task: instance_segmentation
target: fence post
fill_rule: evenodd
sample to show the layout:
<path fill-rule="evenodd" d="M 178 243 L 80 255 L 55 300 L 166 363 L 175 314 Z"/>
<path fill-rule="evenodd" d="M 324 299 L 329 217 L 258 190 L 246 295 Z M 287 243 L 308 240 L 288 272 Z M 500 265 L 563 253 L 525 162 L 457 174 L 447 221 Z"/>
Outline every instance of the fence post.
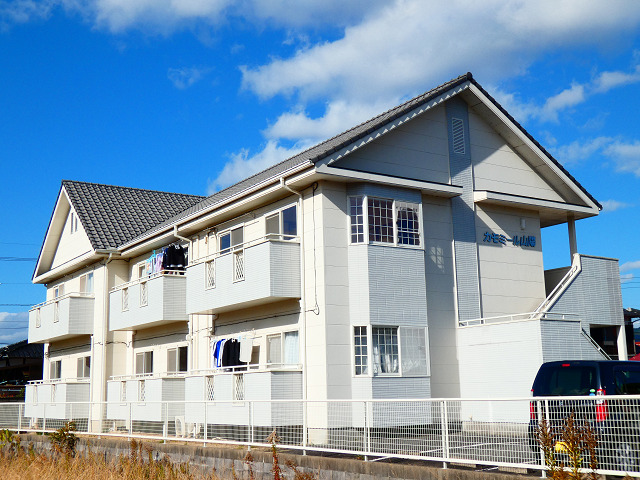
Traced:
<path fill-rule="evenodd" d="M 164 415 L 163 434 L 163 438 L 166 442 L 166 440 L 168 436 L 168 424 L 169 420 L 168 411 L 168 402 L 165 402 L 164 405 Z M 186 424 L 183 424 L 183 426 L 186 431 Z M 175 432 L 177 438 L 179 432 Z"/>
<path fill-rule="evenodd" d="M 129 402 L 128 421 L 128 428 L 129 440 L 131 440 L 132 430 L 132 402 Z"/>
<path fill-rule="evenodd" d="M 47 403 L 44 403 L 43 406 L 43 417 L 42 432 L 43 434 L 46 430 L 46 413 L 47 407 L 46 409 Z"/>
<path fill-rule="evenodd" d="M 546 468 L 544 451 L 542 445 L 540 447 L 540 456 L 542 468 L 542 472 L 541 477 L 546 479 L 547 475 Z M 546 422 L 549 427 L 551 426 L 549 417 L 548 400 L 544 400 L 544 415 Z M 541 408 L 540 401 L 537 402 L 538 410 L 538 422 L 540 426 L 542 419 L 543 412 Z"/>
<path fill-rule="evenodd" d="M 302 435 L 303 433 L 302 443 L 303 451 L 303 455 L 306 455 L 306 449 L 308 442 L 308 402 L 307 398 L 302 400 L 303 411 L 303 415 L 302 424 L 303 430 Z"/>
<path fill-rule="evenodd" d="M 365 451 L 366 453 L 364 457 L 366 462 L 370 456 L 367 454 L 371 452 L 371 437 L 370 432 L 371 426 L 369 420 L 371 414 L 372 416 L 372 406 L 369 401 L 364 401 L 364 422 L 365 444 Z"/>
<path fill-rule="evenodd" d="M 17 431 L 19 432 L 21 429 L 22 418 L 24 405 L 22 403 L 18 405 L 18 412 Z"/>
<path fill-rule="evenodd" d="M 203 436 L 203 446 L 206 446 L 207 442 L 207 435 L 208 437 L 207 427 L 208 423 L 207 418 L 208 403 L 206 400 L 203 402 L 204 410 L 204 426 L 203 431 L 204 429 Z"/>
<path fill-rule="evenodd" d="M 249 401 L 248 405 L 249 405 L 249 442 L 252 443 L 254 442 L 254 411 L 253 404 L 254 406 L 254 401 Z M 249 446 L 249 451 L 251 448 L 251 446 Z"/>
<path fill-rule="evenodd" d="M 449 451 L 448 428 L 448 421 L 447 404 L 445 399 L 440 402 L 441 414 L 441 427 L 442 445 L 443 467 L 444 469 L 448 468 Z"/>

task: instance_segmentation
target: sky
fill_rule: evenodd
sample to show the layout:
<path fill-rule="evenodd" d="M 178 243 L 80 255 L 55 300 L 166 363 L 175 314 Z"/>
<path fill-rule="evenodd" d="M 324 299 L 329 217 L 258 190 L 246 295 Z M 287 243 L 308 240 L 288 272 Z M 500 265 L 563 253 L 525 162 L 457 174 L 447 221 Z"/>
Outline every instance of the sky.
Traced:
<path fill-rule="evenodd" d="M 212 193 L 468 71 L 605 207 L 598 217 L 577 222 L 578 252 L 620 259 L 624 307 L 640 308 L 640 132 L 637 121 L 640 104 L 640 3 L 636 0 L 596 1 L 569 0 L 505 1 L 353 0 L 0 0 L 0 249 L 0 345 L 25 339 L 29 306 L 45 300 L 44 286 L 29 284 L 62 179 L 75 180 L 201 195 Z M 570 264 L 566 225 L 542 230 L 545 269 Z"/>

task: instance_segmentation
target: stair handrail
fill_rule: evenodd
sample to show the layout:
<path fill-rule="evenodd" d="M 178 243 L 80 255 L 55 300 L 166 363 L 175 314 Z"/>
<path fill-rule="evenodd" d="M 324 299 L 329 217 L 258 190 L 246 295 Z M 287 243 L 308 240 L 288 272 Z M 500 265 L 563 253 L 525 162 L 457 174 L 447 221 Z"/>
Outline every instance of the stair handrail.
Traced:
<path fill-rule="evenodd" d="M 611 360 L 611 358 L 592 337 L 581 327 L 581 332 L 582 334 L 607 360 Z"/>
<path fill-rule="evenodd" d="M 560 295 L 566 289 L 576 275 L 577 276 L 581 270 L 581 265 L 580 254 L 575 253 L 573 257 L 572 265 L 567 272 L 556 286 L 540 305 L 536 309 L 532 314 L 532 317 L 545 312 L 554 303 Z"/>

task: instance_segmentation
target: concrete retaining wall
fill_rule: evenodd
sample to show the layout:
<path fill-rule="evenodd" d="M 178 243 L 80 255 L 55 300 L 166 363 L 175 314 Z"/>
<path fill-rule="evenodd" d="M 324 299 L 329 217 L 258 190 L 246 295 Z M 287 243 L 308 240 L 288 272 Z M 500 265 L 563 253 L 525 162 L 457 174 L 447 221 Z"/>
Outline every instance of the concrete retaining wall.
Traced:
<path fill-rule="evenodd" d="M 479 472 L 457 469 L 444 469 L 423 465 L 375 462 L 344 458 L 333 458 L 310 455 L 305 456 L 279 452 L 279 459 L 285 478 L 293 478 L 293 473 L 284 465 L 290 459 L 303 472 L 312 472 L 318 474 L 319 480 L 381 480 L 385 479 L 428 480 L 522 480 L 522 476 L 498 472 Z M 209 445 L 205 447 L 187 444 L 174 443 L 164 444 L 145 442 L 144 447 L 152 449 L 153 458 L 160 460 L 167 456 L 175 463 L 187 463 L 191 466 L 208 471 L 215 468 L 216 476 L 222 480 L 231 479 L 232 465 L 239 480 L 249 480 L 248 467 L 243 461 L 247 452 L 246 447 Z M 81 437 L 77 449 L 80 453 L 89 450 L 95 454 L 106 455 L 113 457 L 129 455 L 130 443 L 124 439 Z M 254 480 L 262 480 L 273 479 L 271 451 L 253 448 L 251 452 L 253 457 Z M 50 442 L 48 438 L 33 434 L 21 434 L 20 439 L 25 449 L 32 442 L 36 452 L 50 452 Z"/>

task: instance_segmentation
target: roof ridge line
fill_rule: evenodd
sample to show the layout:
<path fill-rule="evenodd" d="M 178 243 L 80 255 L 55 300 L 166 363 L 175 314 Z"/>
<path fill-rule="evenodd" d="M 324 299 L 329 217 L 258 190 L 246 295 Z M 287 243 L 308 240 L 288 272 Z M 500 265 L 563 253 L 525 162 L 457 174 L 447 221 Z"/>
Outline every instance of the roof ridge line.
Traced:
<path fill-rule="evenodd" d="M 62 179 L 62 185 L 72 184 L 95 185 L 93 186 L 107 187 L 117 189 L 121 189 L 141 191 L 145 192 L 166 194 L 173 195 L 177 195 L 189 197 L 196 197 L 204 199 L 208 197 L 207 196 L 174 192 L 159 190 L 148 189 L 136 187 L 131 187 L 119 185 L 107 184 L 74 180 L 66 180 Z"/>

